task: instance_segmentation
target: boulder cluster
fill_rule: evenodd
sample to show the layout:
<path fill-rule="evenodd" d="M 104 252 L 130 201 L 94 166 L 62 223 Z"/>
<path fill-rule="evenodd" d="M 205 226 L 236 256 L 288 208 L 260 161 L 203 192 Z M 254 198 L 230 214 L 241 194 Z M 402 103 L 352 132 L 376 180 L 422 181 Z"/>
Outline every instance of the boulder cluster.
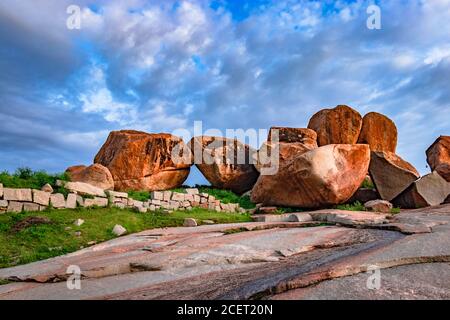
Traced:
<path fill-rule="evenodd" d="M 236 139 L 204 136 L 195 137 L 186 145 L 181 138 L 168 134 L 152 134 L 129 130 L 111 132 L 107 140 L 95 157 L 93 166 L 74 166 L 67 170 L 73 181 L 85 182 L 106 189 L 120 191 L 138 190 L 163 191 L 181 186 L 189 174 L 190 168 L 194 163 L 213 187 L 231 190 L 239 194 L 251 191 L 252 202 L 267 206 L 276 206 L 306 208 L 322 208 L 354 201 L 384 200 L 403 208 L 413 208 L 437 205 L 449 201 L 450 187 L 450 136 L 441 136 L 426 152 L 432 173 L 422 177 L 412 165 L 396 154 L 397 140 L 397 129 L 395 123 L 384 115 L 372 111 L 363 117 L 351 107 L 340 105 L 335 108 L 321 110 L 311 117 L 307 128 L 272 127 L 267 140 L 258 151 Z M 361 188 L 365 180 L 373 182 L 374 188 L 370 189 Z"/>

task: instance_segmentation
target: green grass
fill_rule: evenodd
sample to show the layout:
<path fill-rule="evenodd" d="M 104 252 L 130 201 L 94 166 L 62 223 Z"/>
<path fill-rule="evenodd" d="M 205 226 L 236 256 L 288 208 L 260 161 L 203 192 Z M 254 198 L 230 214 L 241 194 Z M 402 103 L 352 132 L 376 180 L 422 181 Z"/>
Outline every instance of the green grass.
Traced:
<path fill-rule="evenodd" d="M 363 204 L 362 204 L 358 201 L 354 202 L 356 203 L 350 204 L 338 205 L 337 204 L 336 209 L 348 211 L 366 211 L 366 210 Z"/>
<path fill-rule="evenodd" d="M 375 186 L 372 181 L 367 181 L 369 180 L 365 179 L 362 184 L 361 187 L 362 188 L 375 190 L 376 189 Z"/>
<path fill-rule="evenodd" d="M 125 227 L 129 233 L 134 233 L 149 229 L 167 227 L 181 226 L 186 218 L 195 218 L 200 222 L 204 220 L 212 220 L 217 223 L 248 222 L 252 220 L 248 214 L 234 214 L 220 213 L 197 208 L 190 211 L 176 211 L 170 214 L 161 212 L 142 214 L 129 210 L 122 210 L 113 208 L 82 209 L 71 210 L 51 210 L 35 213 L 7 213 L 0 215 L 0 268 L 8 267 L 32 262 L 49 258 L 76 251 L 93 241 L 99 243 L 116 237 L 111 232 L 115 224 L 119 224 Z M 51 220 L 51 224 L 31 226 L 17 233 L 11 231 L 12 225 L 28 216 L 38 216 L 47 217 Z M 75 220 L 79 218 L 85 220 L 84 224 L 78 227 L 73 224 Z M 77 231 L 81 231 L 81 236 L 75 237 Z"/>
<path fill-rule="evenodd" d="M 358 201 L 356 201 L 356 202 L 352 204 L 348 204 L 340 205 L 336 206 L 336 209 L 348 211 L 367 211 L 363 204 L 362 204 Z M 392 210 L 391 208 L 391 214 L 399 214 L 401 211 L 401 209 L 396 207 L 395 206 Z"/>
<path fill-rule="evenodd" d="M 34 171 L 29 168 L 19 168 L 12 175 L 6 171 L 0 172 L 0 182 L 7 188 L 25 188 L 40 189 L 47 183 L 53 186 L 57 185 L 56 184 L 56 180 L 68 181 L 70 179 L 66 173 L 60 174 L 50 174 L 43 171 Z M 65 190 L 60 190 L 63 192 Z"/>

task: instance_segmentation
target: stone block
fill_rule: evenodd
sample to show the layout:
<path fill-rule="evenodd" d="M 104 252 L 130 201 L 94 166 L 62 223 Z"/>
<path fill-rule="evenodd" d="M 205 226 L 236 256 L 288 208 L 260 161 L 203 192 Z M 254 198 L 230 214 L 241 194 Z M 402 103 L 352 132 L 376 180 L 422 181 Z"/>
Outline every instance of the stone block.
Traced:
<path fill-rule="evenodd" d="M 108 199 L 104 198 L 96 197 L 92 199 L 84 199 L 84 207 L 91 207 L 95 206 L 100 207 L 107 207 L 108 205 Z"/>
<path fill-rule="evenodd" d="M 96 187 L 86 183 L 80 182 L 66 182 L 65 184 L 64 182 L 64 187 L 70 191 L 81 195 L 86 195 L 102 197 L 106 198 L 106 195 L 103 189 Z"/>
<path fill-rule="evenodd" d="M 196 220 L 192 218 L 186 218 L 184 221 L 184 227 L 197 227 L 197 225 L 198 225 Z"/>
<path fill-rule="evenodd" d="M 3 189 L 3 184 L 0 183 L 0 198 L 4 197 L 3 196 L 3 192 L 4 188 Z"/>
<path fill-rule="evenodd" d="M 174 192 L 172 195 L 172 196 L 171 200 L 176 201 L 184 201 L 185 199 L 185 194 Z"/>
<path fill-rule="evenodd" d="M 163 194 L 163 200 L 168 202 L 169 201 L 171 200 L 172 192 L 170 191 L 164 191 Z"/>
<path fill-rule="evenodd" d="M 155 205 L 156 206 L 160 206 L 161 204 L 161 200 L 157 199 L 153 199 L 151 202 L 151 204 Z"/>
<path fill-rule="evenodd" d="M 110 198 L 122 198 L 126 199 L 128 198 L 128 194 L 124 192 L 120 192 L 112 191 L 109 190 L 107 191 L 106 192 Z"/>
<path fill-rule="evenodd" d="M 30 212 L 36 212 L 40 211 L 40 205 L 35 203 L 24 203 L 23 206 L 23 211 Z"/>
<path fill-rule="evenodd" d="M 46 206 L 50 205 L 49 204 L 51 193 L 43 191 L 37 190 L 32 190 L 33 196 L 33 202 L 40 205 Z"/>
<path fill-rule="evenodd" d="M 63 194 L 57 193 L 59 194 L 52 194 L 50 197 L 50 204 L 51 204 L 53 208 L 60 209 L 65 208 L 66 206 L 66 202 Z"/>
<path fill-rule="evenodd" d="M 77 208 L 77 195 L 73 193 L 71 193 L 67 196 L 66 207 L 66 208 L 70 209 L 74 209 Z"/>
<path fill-rule="evenodd" d="M 164 193 L 160 191 L 153 191 L 151 194 L 151 199 L 154 200 L 160 200 L 158 201 L 164 200 Z"/>
<path fill-rule="evenodd" d="M 7 212 L 12 212 L 19 213 L 23 211 L 23 203 L 21 202 L 13 201 L 9 201 Z"/>
<path fill-rule="evenodd" d="M 31 189 L 21 189 L 3 188 L 3 198 L 4 200 L 13 201 L 19 201 L 32 202 L 32 193 Z"/>
<path fill-rule="evenodd" d="M 77 204 L 78 206 L 83 207 L 84 207 L 84 201 L 83 197 L 82 197 L 79 195 L 78 194 L 76 198 Z"/>
<path fill-rule="evenodd" d="M 199 190 L 196 188 L 188 188 L 187 190 L 186 188 L 186 193 L 192 195 L 197 195 L 199 194 Z"/>
<path fill-rule="evenodd" d="M 0 200 L 0 208 L 7 208 L 8 206 L 8 201 L 6 200 Z"/>

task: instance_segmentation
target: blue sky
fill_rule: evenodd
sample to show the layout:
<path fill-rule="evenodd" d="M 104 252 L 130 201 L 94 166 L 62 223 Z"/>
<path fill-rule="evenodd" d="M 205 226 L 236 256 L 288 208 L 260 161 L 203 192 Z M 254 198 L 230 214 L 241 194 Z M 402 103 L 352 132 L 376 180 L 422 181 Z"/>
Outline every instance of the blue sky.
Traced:
<path fill-rule="evenodd" d="M 157 0 L 92 1 L 2 0 L 0 4 L 0 170 L 12 171 L 21 166 L 58 172 L 71 165 L 90 163 L 111 130 L 130 128 L 152 132 L 172 132 L 180 127 L 191 130 L 195 121 L 203 121 L 203 128 L 232 129 L 266 129 L 273 125 L 282 126 L 305 127 L 312 114 L 323 108 L 344 104 L 352 106 L 362 114 L 372 111 L 384 113 L 395 121 L 399 130 L 398 153 L 417 167 L 420 172 L 426 173 L 425 149 L 440 135 L 450 135 L 450 0 L 370 1 L 282 1 L 259 0 L 252 1 L 198 0 L 183 1 Z M 381 8 L 382 30 L 370 30 L 366 27 L 367 7 L 376 2 Z M 73 3 L 82 8 L 81 30 L 68 30 L 66 8 Z M 204 182 L 197 172 L 189 179 L 189 183 Z"/>

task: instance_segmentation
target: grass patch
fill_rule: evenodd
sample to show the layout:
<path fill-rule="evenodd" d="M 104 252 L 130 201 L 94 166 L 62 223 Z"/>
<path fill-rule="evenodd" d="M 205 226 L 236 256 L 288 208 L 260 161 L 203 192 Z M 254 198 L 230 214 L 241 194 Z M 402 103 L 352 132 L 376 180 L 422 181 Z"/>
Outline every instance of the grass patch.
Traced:
<path fill-rule="evenodd" d="M 362 188 L 375 190 L 376 189 L 375 186 L 372 181 L 365 179 L 362 184 L 361 187 Z"/>
<path fill-rule="evenodd" d="M 128 195 L 131 199 L 144 202 L 150 199 L 150 192 L 146 191 L 130 191 L 129 190 Z"/>
<path fill-rule="evenodd" d="M 6 171 L 0 172 L 0 182 L 7 188 L 25 188 L 40 189 L 47 183 L 55 187 L 57 180 L 69 181 L 69 177 L 66 173 L 58 174 L 50 174 L 44 171 L 34 171 L 29 168 L 18 168 L 12 175 Z M 62 192 L 65 190 L 57 190 Z"/>
<path fill-rule="evenodd" d="M 0 286 L 3 285 L 5 285 L 11 283 L 11 281 L 4 279 L 0 279 Z"/>
<path fill-rule="evenodd" d="M 129 233 L 134 233 L 149 229 L 157 228 L 182 226 L 185 218 L 194 218 L 198 220 L 211 220 L 217 223 L 225 223 L 248 222 L 252 220 L 248 214 L 228 214 L 197 208 L 190 211 L 176 211 L 170 214 L 160 212 L 144 214 L 138 213 L 131 210 L 122 210 L 115 208 L 103 208 L 93 209 L 81 208 L 72 210 L 51 210 L 34 213 L 7 213 L 0 215 L 0 268 L 9 267 L 54 257 L 76 251 L 83 247 L 87 247 L 90 242 L 94 241 L 98 243 L 109 240 L 115 237 L 111 232 L 115 224 L 119 224 L 125 227 Z M 30 216 L 48 217 L 52 223 L 31 226 L 17 233 L 12 231 L 14 224 Z M 73 224 L 77 218 L 85 220 L 84 224 L 78 227 Z M 74 236 L 77 231 L 81 231 L 81 237 Z"/>
<path fill-rule="evenodd" d="M 348 211 L 366 211 L 366 210 L 363 204 L 362 204 L 358 201 L 354 202 L 356 203 L 350 204 L 338 205 L 337 204 L 336 209 Z"/>
<path fill-rule="evenodd" d="M 391 213 L 394 214 L 398 214 L 402 211 L 401 210 L 400 208 L 393 208 L 392 210 L 391 208 Z"/>

